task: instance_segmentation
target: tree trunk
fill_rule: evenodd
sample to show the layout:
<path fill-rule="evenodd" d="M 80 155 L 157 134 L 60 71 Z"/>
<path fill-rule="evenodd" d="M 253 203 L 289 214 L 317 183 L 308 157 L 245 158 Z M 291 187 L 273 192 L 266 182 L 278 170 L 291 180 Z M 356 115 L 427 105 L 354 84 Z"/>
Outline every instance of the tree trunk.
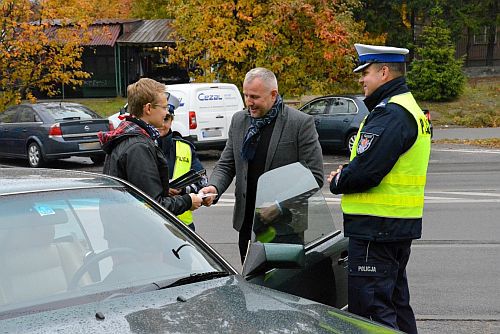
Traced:
<path fill-rule="evenodd" d="M 469 66 L 470 64 L 470 50 L 472 45 L 473 33 L 470 27 L 467 27 L 466 30 L 467 30 L 466 41 L 466 53 L 465 62 L 465 66 Z"/>
<path fill-rule="evenodd" d="M 495 44 L 496 30 L 497 29 L 496 24 L 496 18 L 498 10 L 498 1 L 494 0 L 495 1 L 491 1 L 489 9 L 490 17 L 490 24 L 488 27 L 488 41 L 486 59 L 486 66 L 493 66 L 493 57 Z"/>

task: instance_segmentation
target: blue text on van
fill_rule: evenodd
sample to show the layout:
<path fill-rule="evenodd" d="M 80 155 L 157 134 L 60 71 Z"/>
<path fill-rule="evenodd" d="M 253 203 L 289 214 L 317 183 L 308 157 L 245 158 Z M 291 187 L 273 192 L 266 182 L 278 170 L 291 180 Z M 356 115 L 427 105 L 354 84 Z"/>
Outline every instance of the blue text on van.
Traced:
<path fill-rule="evenodd" d="M 223 99 L 220 95 L 216 94 L 209 94 L 201 93 L 198 95 L 198 99 L 201 101 L 218 100 L 223 100 Z"/>

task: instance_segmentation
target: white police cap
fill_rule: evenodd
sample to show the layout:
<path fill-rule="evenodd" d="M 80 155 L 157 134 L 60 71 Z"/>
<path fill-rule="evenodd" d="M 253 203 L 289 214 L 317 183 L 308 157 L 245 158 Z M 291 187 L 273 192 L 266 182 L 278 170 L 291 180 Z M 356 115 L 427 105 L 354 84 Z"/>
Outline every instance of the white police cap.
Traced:
<path fill-rule="evenodd" d="M 359 44 L 354 44 L 359 57 L 358 65 L 353 72 L 358 72 L 368 66 L 372 63 L 405 63 L 405 55 L 408 54 L 409 50 L 405 48 L 398 48 L 394 47 L 382 46 Z"/>

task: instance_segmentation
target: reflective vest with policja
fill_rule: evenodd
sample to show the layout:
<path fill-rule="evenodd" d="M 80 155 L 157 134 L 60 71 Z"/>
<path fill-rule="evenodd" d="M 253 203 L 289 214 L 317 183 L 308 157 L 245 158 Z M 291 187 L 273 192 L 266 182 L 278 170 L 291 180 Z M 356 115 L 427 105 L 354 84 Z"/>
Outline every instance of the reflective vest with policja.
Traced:
<path fill-rule="evenodd" d="M 421 218 L 423 213 L 424 197 L 424 189 L 426 182 L 426 175 L 430 152 L 430 127 L 427 119 L 410 92 L 390 97 L 387 103 L 396 103 L 410 112 L 418 125 L 418 135 L 415 142 L 408 151 L 401 155 L 392 169 L 377 186 L 360 193 L 344 194 L 341 200 L 341 206 L 344 213 L 349 214 L 368 215 L 381 217 L 402 218 Z M 357 154 L 357 148 L 364 121 L 358 132 L 350 157 L 352 161 Z"/>
<path fill-rule="evenodd" d="M 192 162 L 192 153 L 190 145 L 181 141 L 177 140 L 175 141 L 176 149 L 175 162 L 174 166 L 173 179 L 177 178 L 188 172 L 191 168 Z M 188 210 L 183 213 L 177 216 L 179 219 L 187 225 L 193 224 L 193 216 L 192 211 Z"/>

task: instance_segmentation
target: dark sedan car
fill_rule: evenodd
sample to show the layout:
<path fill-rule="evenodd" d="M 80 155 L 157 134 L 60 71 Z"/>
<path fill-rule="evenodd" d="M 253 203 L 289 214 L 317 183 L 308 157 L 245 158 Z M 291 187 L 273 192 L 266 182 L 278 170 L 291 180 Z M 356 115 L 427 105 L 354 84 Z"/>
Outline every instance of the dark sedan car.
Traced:
<path fill-rule="evenodd" d="M 355 137 L 362 121 L 369 112 L 363 101 L 364 97 L 357 95 L 329 95 L 316 98 L 303 105 L 300 110 L 314 117 L 317 131 L 319 136 L 319 140 L 322 146 L 335 149 L 351 151 Z"/>
<path fill-rule="evenodd" d="M 329 95 L 315 98 L 298 109 L 314 117 L 316 127 L 322 147 L 344 150 L 350 152 L 354 143 L 357 132 L 363 119 L 367 116 L 369 112 L 363 101 L 365 96 L 359 95 Z M 429 109 L 422 109 L 429 122 L 432 138 L 433 130 Z"/>
<path fill-rule="evenodd" d="M 94 163 L 103 163 L 105 155 L 100 146 L 97 136 L 98 131 L 109 131 L 112 126 L 111 122 L 81 104 L 62 102 L 45 102 L 47 103 L 23 104 L 10 107 L 0 114 L 0 156 L 16 158 L 27 158 L 31 167 L 40 167 L 49 160 L 67 158 L 73 156 L 86 156 L 91 158 Z"/>
<path fill-rule="evenodd" d="M 280 232 L 287 223 L 300 222 L 314 226 L 306 237 L 307 244 L 269 243 L 254 242 L 250 247 L 244 269 L 246 277 L 241 276 L 205 242 L 169 212 L 134 187 L 116 178 L 90 173 L 47 169 L 0 168 L 0 311 L 0 327 L 2 332 L 37 333 L 372 333 L 390 333 L 394 331 L 335 308 L 298 296 L 312 289 L 320 297 L 322 291 L 332 303 L 345 304 L 341 291 L 336 298 L 331 298 L 336 285 L 336 267 L 346 265 L 328 241 L 336 240 L 344 250 L 344 238 L 336 232 L 326 233 L 333 225 L 324 200 L 316 195 L 317 185 L 310 187 L 307 180 L 293 188 L 276 190 L 277 198 L 288 219 L 270 222 L 269 226 Z M 263 218 L 271 194 L 267 189 L 260 196 L 258 217 Z M 307 273 L 314 281 L 296 281 L 300 270 L 312 270 L 319 268 L 324 271 Z M 287 288 L 294 296 L 246 281 Z M 303 167 L 295 165 L 290 171 L 306 177 Z M 300 216 L 307 207 L 308 216 Z"/>

